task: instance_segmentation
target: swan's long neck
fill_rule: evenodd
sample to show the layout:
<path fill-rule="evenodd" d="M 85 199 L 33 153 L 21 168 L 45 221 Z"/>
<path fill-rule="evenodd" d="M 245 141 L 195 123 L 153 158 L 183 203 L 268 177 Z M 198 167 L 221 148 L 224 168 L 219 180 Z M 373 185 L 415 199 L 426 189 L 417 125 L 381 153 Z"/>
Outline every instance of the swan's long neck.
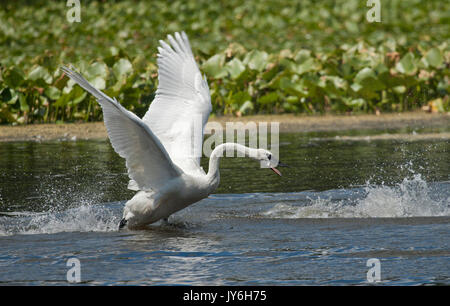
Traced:
<path fill-rule="evenodd" d="M 241 154 L 237 156 L 250 156 L 256 149 L 249 148 L 245 146 L 235 143 L 225 143 L 217 146 L 212 152 L 210 156 L 209 165 L 207 176 L 209 182 L 211 186 L 214 186 L 214 190 L 218 186 L 220 179 L 219 166 L 219 162 L 221 157 L 225 156 L 227 151 L 237 152 Z"/>

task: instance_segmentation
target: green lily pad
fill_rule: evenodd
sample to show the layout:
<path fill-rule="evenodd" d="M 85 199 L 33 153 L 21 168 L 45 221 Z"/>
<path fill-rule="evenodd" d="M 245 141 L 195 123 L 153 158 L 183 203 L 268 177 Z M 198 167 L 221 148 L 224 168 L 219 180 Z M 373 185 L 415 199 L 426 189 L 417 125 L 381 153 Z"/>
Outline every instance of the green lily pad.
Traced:
<path fill-rule="evenodd" d="M 2 74 L 2 76 L 3 80 L 7 86 L 11 87 L 12 88 L 17 88 L 21 86 L 23 84 L 24 80 L 24 75 L 22 71 L 18 68 L 16 67 L 12 67 L 8 69 Z"/>
<path fill-rule="evenodd" d="M 277 92 L 271 92 L 264 95 L 258 99 L 258 102 L 262 104 L 270 104 L 275 102 L 279 100 L 278 99 L 279 97 Z"/>
<path fill-rule="evenodd" d="M 231 101 L 236 104 L 241 105 L 247 101 L 251 101 L 251 97 L 249 93 L 246 91 L 241 91 L 232 95 Z"/>
<path fill-rule="evenodd" d="M 268 61 L 267 63 L 268 58 L 268 54 L 263 51 L 253 50 L 246 54 L 243 62 L 246 65 L 251 69 L 253 70 L 262 71 L 266 68 Z"/>
<path fill-rule="evenodd" d="M 439 49 L 435 48 L 431 48 L 427 53 L 425 57 L 429 65 L 430 65 L 433 67 L 437 68 L 441 66 L 443 62 L 443 57 Z"/>
<path fill-rule="evenodd" d="M 358 99 L 344 99 L 345 106 L 346 105 L 356 109 L 357 108 L 362 108 L 366 103 L 366 101 L 365 100 L 361 98 L 356 98 Z"/>
<path fill-rule="evenodd" d="M 20 95 L 19 96 L 20 110 L 24 112 L 29 111 L 30 108 L 28 104 L 27 97 L 24 95 L 22 94 Z"/>
<path fill-rule="evenodd" d="M 58 88 L 51 86 L 44 90 L 44 94 L 49 98 L 52 100 L 57 100 L 61 96 L 61 92 Z"/>
<path fill-rule="evenodd" d="M 204 62 L 202 66 L 202 70 L 206 73 L 207 76 L 217 79 L 218 78 L 222 78 L 226 76 L 228 72 L 226 68 L 224 68 L 225 58 L 225 54 L 220 53 L 215 55 L 211 57 L 205 62 Z"/>
<path fill-rule="evenodd" d="M 376 78 L 375 72 L 370 68 L 366 67 L 367 68 L 364 68 L 358 72 L 353 81 L 360 84 L 365 81 L 364 80 L 368 79 L 372 79 Z"/>
<path fill-rule="evenodd" d="M 132 73 L 133 69 L 131 62 L 127 59 L 125 58 L 121 58 L 120 60 L 115 63 L 112 69 L 114 74 L 118 80 L 121 80 L 126 78 L 127 76 L 128 75 Z"/>
<path fill-rule="evenodd" d="M 298 74 L 301 75 L 307 72 L 314 71 L 316 71 L 320 67 L 312 57 L 310 57 L 300 64 L 296 65 L 293 66 L 293 71 Z"/>
<path fill-rule="evenodd" d="M 49 73 L 47 69 L 41 66 L 37 66 L 29 72 L 27 78 L 30 80 L 37 82 L 42 80 L 43 81 L 47 84 L 51 84 L 53 79 Z M 40 85 L 43 83 L 39 84 Z"/>
<path fill-rule="evenodd" d="M 9 88 L 5 88 L 0 91 L 0 101 L 7 104 L 15 104 L 17 100 L 19 97 L 18 93 L 13 89 Z"/>
<path fill-rule="evenodd" d="M 237 58 L 233 58 L 231 61 L 226 64 L 226 68 L 229 73 L 230 73 L 230 77 L 233 79 L 235 79 L 239 78 L 246 69 L 245 65 Z"/>
<path fill-rule="evenodd" d="M 354 83 L 350 86 L 355 92 L 359 92 L 362 89 L 367 94 L 369 94 L 369 92 L 373 92 L 381 90 L 385 88 L 385 85 L 378 78 L 378 77 L 374 71 L 370 68 L 366 67 L 359 71 L 356 75 L 354 79 Z"/>
<path fill-rule="evenodd" d="M 89 66 L 83 74 L 86 78 L 86 79 L 90 81 L 98 77 L 100 77 L 104 79 L 106 79 L 108 75 L 108 68 L 106 64 L 104 63 L 99 62 L 95 62 Z M 124 66 L 128 64 L 123 62 L 119 64 Z M 124 67 L 120 68 L 121 69 Z M 127 69 L 129 68 L 124 68 Z M 127 72 L 126 70 L 125 73 Z"/>
<path fill-rule="evenodd" d="M 397 63 L 396 68 L 398 72 L 408 75 L 413 75 L 417 72 L 417 68 L 415 63 L 415 59 L 414 55 L 410 52 L 409 52 Z"/>

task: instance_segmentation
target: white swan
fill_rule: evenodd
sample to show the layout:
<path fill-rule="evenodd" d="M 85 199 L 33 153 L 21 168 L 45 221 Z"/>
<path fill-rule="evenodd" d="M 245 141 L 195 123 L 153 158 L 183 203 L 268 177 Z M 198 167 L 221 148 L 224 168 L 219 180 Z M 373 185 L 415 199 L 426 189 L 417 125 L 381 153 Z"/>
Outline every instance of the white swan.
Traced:
<path fill-rule="evenodd" d="M 233 143 L 226 143 L 216 146 L 210 156 L 208 173 L 206 174 L 200 165 L 204 128 L 212 108 L 208 84 L 206 78 L 202 78 L 193 56 L 187 35 L 183 32 L 167 36 L 171 46 L 161 40 L 158 50 L 158 77 L 159 83 L 155 98 L 142 120 L 131 112 L 127 110 L 116 101 L 95 88 L 78 73 L 66 67 L 60 67 L 65 74 L 94 96 L 102 107 L 105 125 L 113 148 L 121 157 L 125 158 L 130 180 L 128 188 L 138 191 L 133 198 L 126 203 L 119 227 L 138 228 L 162 219 L 167 219 L 171 214 L 205 198 L 215 190 L 219 183 L 219 159 L 226 150 L 235 150 L 262 162 L 267 167 L 282 175 L 275 167 L 281 164 L 266 149 L 254 149 Z"/>

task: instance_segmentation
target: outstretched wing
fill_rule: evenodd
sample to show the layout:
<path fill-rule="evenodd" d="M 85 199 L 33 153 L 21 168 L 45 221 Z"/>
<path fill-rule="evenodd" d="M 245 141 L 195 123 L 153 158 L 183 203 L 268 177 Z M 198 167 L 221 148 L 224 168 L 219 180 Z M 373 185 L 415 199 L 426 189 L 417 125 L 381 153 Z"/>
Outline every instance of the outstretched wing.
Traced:
<path fill-rule="evenodd" d="M 125 158 L 129 176 L 137 185 L 138 189 L 143 190 L 158 190 L 164 186 L 167 181 L 180 175 L 180 171 L 174 166 L 162 144 L 145 123 L 141 119 L 131 112 L 127 110 L 116 101 L 95 88 L 78 73 L 66 67 L 60 67 L 65 74 L 94 96 L 102 107 L 105 125 L 106 126 L 109 138 L 114 149 L 121 157 Z"/>
<path fill-rule="evenodd" d="M 200 166 L 200 159 L 202 154 L 203 132 L 212 108 L 209 89 L 205 78 L 203 78 L 196 63 L 186 34 L 183 32 L 168 36 L 170 45 L 160 40 L 158 59 L 158 77 L 159 83 L 155 98 L 144 117 L 143 120 L 155 134 L 164 146 L 173 162 L 185 172 L 193 174 L 204 173 Z"/>

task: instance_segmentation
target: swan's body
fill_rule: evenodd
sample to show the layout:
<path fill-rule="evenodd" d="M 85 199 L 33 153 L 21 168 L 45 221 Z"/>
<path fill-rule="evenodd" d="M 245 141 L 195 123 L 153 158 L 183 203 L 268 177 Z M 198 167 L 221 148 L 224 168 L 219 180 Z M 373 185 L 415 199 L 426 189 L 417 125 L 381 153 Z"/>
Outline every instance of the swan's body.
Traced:
<path fill-rule="evenodd" d="M 279 174 L 275 167 L 278 163 L 269 151 L 262 149 L 254 149 L 232 143 L 220 144 L 212 151 L 207 175 L 199 164 L 202 150 L 203 131 L 211 110 L 210 94 L 206 79 L 202 77 L 193 56 L 187 36 L 183 34 L 175 33 L 175 38 L 169 35 L 170 46 L 163 41 L 158 49 L 159 83 L 155 99 L 142 119 L 124 108 L 116 101 L 95 88 L 79 74 L 66 67 L 62 67 L 63 71 L 78 84 L 97 98 L 103 110 L 105 124 L 112 146 L 121 157 L 125 158 L 130 180 L 128 188 L 138 191 L 133 198 L 126 203 L 120 227 L 138 227 L 153 223 L 161 219 L 167 219 L 171 214 L 205 198 L 216 189 L 220 181 L 219 168 L 219 159 L 226 150 L 236 150 L 262 162 Z"/>

